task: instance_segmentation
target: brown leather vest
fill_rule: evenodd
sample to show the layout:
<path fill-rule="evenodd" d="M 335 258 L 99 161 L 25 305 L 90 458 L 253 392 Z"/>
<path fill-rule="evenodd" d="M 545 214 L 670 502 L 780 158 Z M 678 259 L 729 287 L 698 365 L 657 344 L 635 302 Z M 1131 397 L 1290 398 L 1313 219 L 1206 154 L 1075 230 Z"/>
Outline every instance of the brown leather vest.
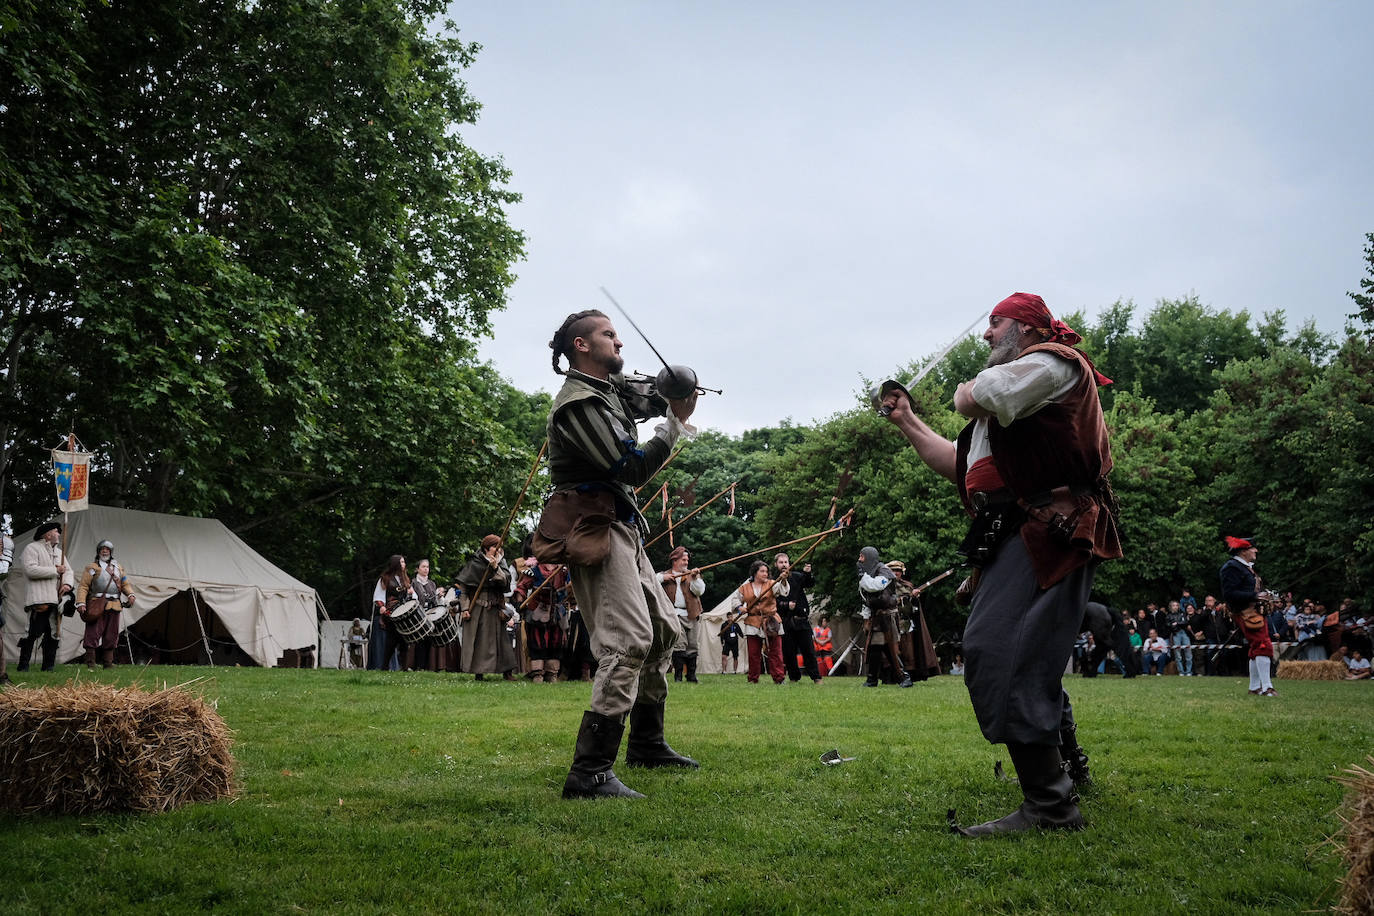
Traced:
<path fill-rule="evenodd" d="M 689 587 L 684 590 L 684 602 L 687 612 L 688 621 L 694 621 L 698 619 L 702 611 L 702 605 L 700 600 Z M 676 579 L 671 579 L 662 582 L 663 587 L 668 596 L 670 603 L 675 604 L 680 582 Z"/>
<path fill-rule="evenodd" d="M 986 426 L 992 459 L 1003 480 L 1024 506 L 1044 504 L 1054 490 L 1067 487 L 1072 492 L 1056 494 L 1055 509 L 1071 507 L 1072 535 L 1068 540 L 1055 535 L 1034 510 L 1020 530 L 1041 588 L 1047 588 L 1092 559 L 1110 559 L 1122 556 L 1118 530 L 1108 502 L 1106 479 L 1113 466 L 1109 442 L 1091 366 L 1081 352 L 1059 343 L 1043 343 L 1027 348 L 1022 355 L 1042 350 L 1079 364 L 1080 380 L 1067 396 L 1005 426 L 990 417 Z M 972 510 L 964 483 L 974 423 L 967 425 L 958 438 L 955 469 L 962 501 Z"/>

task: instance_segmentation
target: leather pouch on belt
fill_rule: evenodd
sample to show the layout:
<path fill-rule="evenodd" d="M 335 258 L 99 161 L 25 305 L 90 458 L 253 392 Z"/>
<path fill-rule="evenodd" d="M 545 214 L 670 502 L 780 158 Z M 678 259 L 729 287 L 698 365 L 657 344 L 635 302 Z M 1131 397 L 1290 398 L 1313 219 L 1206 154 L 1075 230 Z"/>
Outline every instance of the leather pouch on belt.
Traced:
<path fill-rule="evenodd" d="M 547 502 L 531 538 L 531 549 L 540 563 L 591 566 L 600 565 L 610 554 L 610 530 L 616 519 L 615 496 L 608 490 L 581 491 L 569 489 L 555 491 Z"/>
<path fill-rule="evenodd" d="M 103 596 L 92 596 L 87 599 L 85 609 L 81 613 L 82 622 L 91 623 L 98 621 L 101 617 L 106 609 L 108 599 Z"/>

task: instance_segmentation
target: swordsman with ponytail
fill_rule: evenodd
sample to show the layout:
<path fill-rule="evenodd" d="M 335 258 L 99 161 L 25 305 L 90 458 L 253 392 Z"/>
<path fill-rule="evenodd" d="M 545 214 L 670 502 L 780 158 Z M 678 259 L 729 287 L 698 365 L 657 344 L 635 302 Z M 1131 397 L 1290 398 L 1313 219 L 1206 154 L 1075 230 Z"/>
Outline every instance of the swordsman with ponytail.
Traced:
<path fill-rule="evenodd" d="M 625 763 L 631 766 L 696 768 L 697 762 L 674 751 L 664 740 L 668 661 L 679 632 L 677 617 L 642 546 L 647 526 L 638 512 L 633 488 L 648 481 L 667 460 L 680 437 L 696 432 L 686 424 L 696 406 L 696 393 L 669 402 L 664 420 L 644 443 L 637 442 L 634 412 L 622 383 L 621 340 L 604 312 L 590 310 L 568 315 L 551 340 L 553 370 L 565 379 L 553 402 L 548 423 L 549 470 L 554 488 L 530 541 L 540 563 L 564 563 L 569 568 L 598 668 L 594 679 L 589 710 L 584 712 L 563 797 L 643 797 L 620 782 L 613 770 L 628 716 L 629 736 Z M 566 357 L 569 369 L 562 371 L 559 360 Z"/>
<path fill-rule="evenodd" d="M 970 422 L 952 443 L 915 416 L 908 391 L 897 383 L 886 383 L 880 396 L 889 416 L 931 468 L 955 483 L 972 525 L 962 548 L 972 566 L 970 612 L 964 633 L 965 681 L 982 732 L 990 742 L 1006 744 L 1017 771 L 1025 803 L 1006 817 L 972 827 L 959 827 L 951 811 L 950 826 L 962 835 L 975 836 L 1084 826 L 1073 782 L 1064 759 L 1082 760 L 1081 779 L 1087 779 L 1086 756 L 1076 744 L 1076 724 L 1061 679 L 1071 655 L 1099 561 L 1121 556 L 1114 501 L 1107 478 L 1113 464 L 1096 386 L 1109 383 L 1078 348 L 1079 335 L 1052 314 L 1039 296 L 1017 292 L 994 307 L 983 337 L 992 347 L 985 370 L 956 388 L 953 407 Z"/>

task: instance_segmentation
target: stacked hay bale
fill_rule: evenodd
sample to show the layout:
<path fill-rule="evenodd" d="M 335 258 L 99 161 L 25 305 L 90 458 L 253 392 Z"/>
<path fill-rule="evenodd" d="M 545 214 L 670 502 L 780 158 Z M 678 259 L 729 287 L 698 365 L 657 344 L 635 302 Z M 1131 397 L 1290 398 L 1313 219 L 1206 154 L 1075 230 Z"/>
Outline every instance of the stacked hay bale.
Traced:
<path fill-rule="evenodd" d="M 1374 772 L 1352 765 L 1338 780 L 1347 787 L 1346 805 L 1342 815 L 1343 827 L 1337 839 L 1340 843 L 1345 864 L 1348 870 L 1342 886 L 1340 903 L 1335 908 L 1336 912 L 1353 916 L 1371 916 L 1374 912 Z M 1374 757 L 1368 757 L 1368 762 L 1374 766 Z"/>
<path fill-rule="evenodd" d="M 1275 676 L 1279 678 L 1330 681 L 1346 679 L 1347 669 L 1344 663 L 1338 660 L 1312 661 L 1285 660 L 1278 667 Z"/>
<path fill-rule="evenodd" d="M 235 795 L 229 729 L 216 712 L 181 686 L 149 692 L 135 687 L 71 684 L 57 688 L 11 689 L 0 696 L 0 810 L 13 813 L 162 812 L 192 802 L 213 800 Z"/>

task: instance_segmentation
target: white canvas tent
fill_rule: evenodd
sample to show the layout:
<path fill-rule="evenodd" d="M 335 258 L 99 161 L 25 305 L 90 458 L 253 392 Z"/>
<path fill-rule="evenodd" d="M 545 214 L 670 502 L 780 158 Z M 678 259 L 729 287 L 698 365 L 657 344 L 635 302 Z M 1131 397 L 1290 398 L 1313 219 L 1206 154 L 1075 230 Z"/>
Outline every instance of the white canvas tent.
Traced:
<path fill-rule="evenodd" d="M 116 558 L 123 564 L 137 601 L 122 612 L 121 627 L 125 631 L 147 617 L 153 622 L 174 622 L 182 633 L 194 633 L 192 644 L 204 642 L 202 631 L 213 641 L 228 637 L 255 664 L 274 668 L 287 650 L 312 646 L 318 642 L 316 591 L 268 562 L 217 519 L 185 517 L 92 505 L 88 510 L 69 514 L 66 548 L 77 583 L 83 566 L 94 558 L 96 544 L 105 538 L 114 542 Z M 18 658 L 18 640 L 27 633 L 27 617 L 21 608 L 26 586 L 18 558 L 22 549 L 33 541 L 34 528 L 15 536 L 15 566 L 5 584 L 3 649 L 10 662 Z M 58 662 L 68 661 L 82 654 L 81 641 L 84 629 L 79 617 L 62 617 Z M 38 665 L 42 648 L 35 645 L 32 664 Z M 222 659 L 213 642 L 210 659 Z"/>

